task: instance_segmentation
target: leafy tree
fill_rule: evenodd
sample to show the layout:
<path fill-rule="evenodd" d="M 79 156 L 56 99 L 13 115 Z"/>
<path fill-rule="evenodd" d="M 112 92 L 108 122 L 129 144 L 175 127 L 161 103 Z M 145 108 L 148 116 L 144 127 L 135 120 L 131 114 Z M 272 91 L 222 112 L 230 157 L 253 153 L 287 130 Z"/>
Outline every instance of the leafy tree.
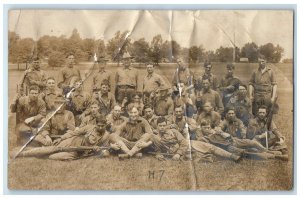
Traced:
<path fill-rule="evenodd" d="M 248 58 L 249 62 L 256 62 L 258 58 L 258 47 L 256 43 L 252 42 L 253 43 L 247 43 L 242 47 L 241 52 L 241 57 L 245 57 Z"/>
<path fill-rule="evenodd" d="M 147 41 L 145 41 L 145 38 L 143 38 L 138 40 L 134 42 L 133 42 L 131 51 L 133 55 L 135 58 L 136 62 L 145 62 L 149 61 L 149 45 Z"/>
<path fill-rule="evenodd" d="M 193 46 L 189 48 L 189 57 L 190 59 L 193 63 L 200 62 L 204 61 L 204 47 L 203 49 L 202 45 L 198 46 Z"/>
<path fill-rule="evenodd" d="M 61 67 L 64 65 L 65 59 L 65 55 L 64 57 L 63 53 L 57 51 L 53 51 L 49 56 L 48 61 L 48 66 L 51 67 Z"/>
<path fill-rule="evenodd" d="M 124 52 L 128 51 L 128 48 L 129 50 L 131 44 L 129 43 L 131 42 L 129 38 L 127 37 L 126 37 L 129 32 L 130 31 L 126 31 L 122 33 L 119 31 L 117 32 L 116 32 L 114 37 L 108 41 L 106 48 L 108 55 L 110 55 L 112 60 L 117 61 L 119 62 L 121 57 L 123 56 Z"/>
<path fill-rule="evenodd" d="M 268 43 L 259 47 L 259 52 L 263 55 L 264 55 L 268 63 L 269 62 L 274 63 L 278 63 L 281 59 L 282 55 L 284 51 L 284 49 L 280 46 L 279 45 L 275 46 L 271 43 Z"/>
<path fill-rule="evenodd" d="M 222 46 L 216 50 L 216 55 L 219 61 L 222 62 L 232 62 L 233 60 L 233 48 L 231 47 L 222 47 Z"/>
<path fill-rule="evenodd" d="M 162 48 L 163 42 L 162 37 L 159 33 L 159 35 L 154 36 L 151 42 L 150 47 L 150 51 L 149 55 L 151 60 L 157 65 L 158 65 L 159 61 L 160 63 L 163 57 L 162 54 Z"/>

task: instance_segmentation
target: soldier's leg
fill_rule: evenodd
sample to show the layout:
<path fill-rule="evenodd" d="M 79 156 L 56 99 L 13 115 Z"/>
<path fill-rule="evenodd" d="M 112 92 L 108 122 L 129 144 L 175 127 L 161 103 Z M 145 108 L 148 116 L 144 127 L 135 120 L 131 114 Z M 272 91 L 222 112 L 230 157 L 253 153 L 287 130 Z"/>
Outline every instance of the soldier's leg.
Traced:
<path fill-rule="evenodd" d="M 49 156 L 49 159 L 54 160 L 73 160 L 78 158 L 78 156 L 76 152 L 58 152 L 60 153 L 55 153 Z"/>
<path fill-rule="evenodd" d="M 32 130 L 30 126 L 29 126 L 24 123 L 19 123 L 21 124 L 18 124 L 16 128 L 17 136 L 17 143 L 20 147 L 21 144 L 21 146 L 25 144 L 30 138 L 33 134 L 32 135 Z"/>
<path fill-rule="evenodd" d="M 233 146 L 237 147 L 238 148 L 243 148 L 245 149 L 249 148 L 253 148 L 257 149 L 262 152 L 263 152 L 267 151 L 265 147 L 257 141 L 256 140 L 244 139 L 233 138 Z"/>
<path fill-rule="evenodd" d="M 46 147 L 39 147 L 24 151 L 19 154 L 19 157 L 32 157 L 43 156 L 51 154 L 57 152 L 57 150 L 58 150 L 56 146 L 50 146 Z"/>
<path fill-rule="evenodd" d="M 129 156 L 133 156 L 134 155 L 144 148 L 148 147 L 149 146 L 153 143 L 151 140 L 152 135 L 148 133 L 147 133 L 143 135 L 142 136 L 136 143 L 129 152 L 128 151 Z M 140 143 L 141 143 L 145 143 L 147 145 L 142 147 L 141 148 Z"/>
<path fill-rule="evenodd" d="M 111 135 L 110 133 L 110 138 L 109 138 L 111 143 L 113 144 L 117 144 L 120 148 L 121 150 L 127 154 L 130 151 L 126 144 L 124 142 L 122 138 L 118 135 L 114 133 L 112 133 Z"/>

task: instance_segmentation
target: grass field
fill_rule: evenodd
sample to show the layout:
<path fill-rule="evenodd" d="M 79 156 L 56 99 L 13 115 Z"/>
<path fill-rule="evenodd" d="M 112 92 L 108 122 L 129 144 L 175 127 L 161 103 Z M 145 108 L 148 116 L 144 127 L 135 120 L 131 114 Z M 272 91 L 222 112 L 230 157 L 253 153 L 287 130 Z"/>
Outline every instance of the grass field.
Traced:
<path fill-rule="evenodd" d="M 162 162 L 150 157 L 145 157 L 141 159 L 136 159 L 120 161 L 115 157 L 108 159 L 101 159 L 94 157 L 68 162 L 53 161 L 34 158 L 20 158 L 14 160 L 10 159 L 8 165 L 8 183 L 9 189 L 41 190 L 64 189 L 72 190 L 76 189 L 99 190 L 216 190 L 289 190 L 293 188 L 293 83 L 293 66 L 290 64 L 277 64 L 272 66 L 277 78 L 280 112 L 273 118 L 278 127 L 286 137 L 286 141 L 289 148 L 290 161 L 284 162 L 277 160 L 260 161 L 250 160 L 242 160 L 239 164 L 226 160 L 218 161 L 213 163 L 181 162 L 168 161 Z M 251 72 L 257 68 L 256 64 L 244 64 L 236 64 L 236 74 L 245 84 L 249 81 Z M 12 70 L 9 70 L 9 102 L 15 94 L 16 90 L 15 82 L 20 78 L 22 71 Z M 15 114 L 9 114 L 9 151 L 15 151 L 15 137 L 13 133 L 13 129 L 15 124 Z M 172 64 L 163 64 L 157 68 L 158 73 L 165 75 L 170 81 L 176 67 Z M 220 77 L 225 73 L 225 64 L 217 63 L 213 65 L 213 73 Z M 139 87 L 143 78 L 146 73 L 145 68 L 139 68 Z M 195 67 L 190 70 L 201 73 L 203 67 Z M 88 65 L 79 65 L 83 73 L 88 69 Z M 88 79 L 85 86 L 87 88 L 91 87 L 91 81 Z M 116 66 L 108 65 L 112 72 L 116 70 Z M 46 74 L 53 75 L 56 71 L 51 70 Z"/>

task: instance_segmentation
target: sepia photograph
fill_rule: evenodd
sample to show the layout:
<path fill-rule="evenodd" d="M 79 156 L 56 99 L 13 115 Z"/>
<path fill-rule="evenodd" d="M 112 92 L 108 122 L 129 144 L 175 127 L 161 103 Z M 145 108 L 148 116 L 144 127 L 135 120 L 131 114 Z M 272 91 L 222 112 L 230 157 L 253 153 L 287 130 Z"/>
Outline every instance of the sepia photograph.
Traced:
<path fill-rule="evenodd" d="M 12 9 L 8 12 L 8 164 L 7 182 L 9 190 L 74 190 L 189 191 L 291 191 L 294 186 L 294 10 L 282 9 L 270 10 L 116 10 Z"/>

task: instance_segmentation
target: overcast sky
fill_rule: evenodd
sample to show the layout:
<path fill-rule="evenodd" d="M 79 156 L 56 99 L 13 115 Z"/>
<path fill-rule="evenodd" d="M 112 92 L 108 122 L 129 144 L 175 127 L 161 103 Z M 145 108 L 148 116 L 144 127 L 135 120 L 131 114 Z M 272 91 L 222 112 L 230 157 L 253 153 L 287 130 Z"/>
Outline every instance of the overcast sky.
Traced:
<path fill-rule="evenodd" d="M 282 46 L 285 50 L 284 57 L 290 59 L 293 55 L 293 11 L 270 10 L 228 11 L 224 10 L 176 11 L 126 11 L 116 10 L 114 11 L 94 10 L 12 10 L 9 13 L 9 30 L 17 32 L 22 38 L 29 37 L 36 39 L 44 35 L 51 35 L 58 36 L 63 35 L 70 36 L 73 29 L 77 28 L 82 38 L 91 38 L 109 40 L 119 30 L 123 31 L 127 30 L 131 31 L 130 37 L 133 41 L 145 37 L 149 42 L 156 34 L 161 34 L 164 40 L 176 40 L 181 46 L 186 47 L 194 45 L 201 45 L 208 50 L 214 50 L 220 46 L 231 47 L 233 41 L 238 47 L 242 47 L 247 42 L 254 42 L 259 45 L 265 44 L 269 42 Z"/>

